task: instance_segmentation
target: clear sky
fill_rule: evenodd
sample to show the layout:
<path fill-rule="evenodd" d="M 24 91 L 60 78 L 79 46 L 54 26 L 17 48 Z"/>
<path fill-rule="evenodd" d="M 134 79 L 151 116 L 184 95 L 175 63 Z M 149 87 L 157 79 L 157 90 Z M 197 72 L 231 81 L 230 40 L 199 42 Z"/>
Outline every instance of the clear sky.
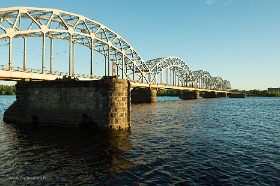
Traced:
<path fill-rule="evenodd" d="M 172 56 L 176 56 L 184 60 L 192 70 L 208 70 L 212 76 L 219 76 L 231 82 L 232 88 L 249 90 L 252 89 L 266 89 L 269 87 L 280 87 L 280 0 L 105 0 L 44 0 L 10 0 L 6 1 L 0 0 L 0 7 L 3 8 L 15 6 L 29 6 L 47 8 L 53 8 L 83 15 L 103 24 L 120 35 L 133 46 L 145 61 L 159 57 Z"/>

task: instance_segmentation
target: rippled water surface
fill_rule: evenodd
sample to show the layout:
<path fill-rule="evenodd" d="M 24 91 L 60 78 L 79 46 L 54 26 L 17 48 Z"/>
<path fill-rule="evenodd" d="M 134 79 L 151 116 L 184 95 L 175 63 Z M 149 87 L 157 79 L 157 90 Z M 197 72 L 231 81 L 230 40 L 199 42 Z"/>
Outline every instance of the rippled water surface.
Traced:
<path fill-rule="evenodd" d="M 138 184 L 143 185 L 280 185 L 280 98 L 255 98 L 237 99 L 223 98 L 215 99 L 181 100 L 175 98 L 159 97 L 157 103 L 132 105 L 132 129 L 128 131 L 105 132 L 101 131 L 39 126 L 38 128 L 24 127 L 4 123 L 1 118 L 0 125 L 0 185 L 22 185 L 26 184 L 37 185 L 52 185 L 57 184 L 80 185 L 134 185 Z M 5 109 L 15 100 L 15 96 L 0 96 L 0 111 L 1 117 Z"/>

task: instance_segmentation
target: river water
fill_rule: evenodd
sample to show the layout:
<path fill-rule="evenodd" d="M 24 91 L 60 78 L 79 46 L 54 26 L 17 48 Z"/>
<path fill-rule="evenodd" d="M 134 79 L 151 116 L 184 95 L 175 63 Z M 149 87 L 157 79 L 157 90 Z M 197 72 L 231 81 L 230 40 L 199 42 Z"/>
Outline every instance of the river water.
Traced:
<path fill-rule="evenodd" d="M 254 98 L 238 99 L 228 98 L 189 100 L 181 100 L 170 97 L 158 97 L 158 103 L 132 105 L 132 127 L 130 131 L 119 131 L 111 132 L 65 128 L 39 126 L 38 128 L 24 127 L 4 123 L 0 117 L 0 185 L 67 185 L 163 185 L 280 185 L 280 98 Z M 4 110 L 15 100 L 15 96 L 0 96 L 0 113 L 2 118 Z"/>

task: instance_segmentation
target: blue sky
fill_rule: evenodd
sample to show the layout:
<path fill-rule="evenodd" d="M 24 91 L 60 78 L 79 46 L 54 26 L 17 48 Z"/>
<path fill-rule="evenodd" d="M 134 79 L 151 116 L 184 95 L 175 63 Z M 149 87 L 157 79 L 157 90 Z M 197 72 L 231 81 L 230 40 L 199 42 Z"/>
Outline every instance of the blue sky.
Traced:
<path fill-rule="evenodd" d="M 51 0 L 47 1 L 15 0 L 4 1 L 0 0 L 0 7 L 3 8 L 15 6 L 30 6 L 46 8 L 53 8 L 83 15 L 105 25 L 120 35 L 133 46 L 145 61 L 159 57 L 172 56 L 176 56 L 184 60 L 192 70 L 208 70 L 212 76 L 219 76 L 230 81 L 232 85 L 232 88 L 250 90 L 251 89 L 266 89 L 269 87 L 280 87 L 280 0 L 117 0 L 75 0 Z"/>

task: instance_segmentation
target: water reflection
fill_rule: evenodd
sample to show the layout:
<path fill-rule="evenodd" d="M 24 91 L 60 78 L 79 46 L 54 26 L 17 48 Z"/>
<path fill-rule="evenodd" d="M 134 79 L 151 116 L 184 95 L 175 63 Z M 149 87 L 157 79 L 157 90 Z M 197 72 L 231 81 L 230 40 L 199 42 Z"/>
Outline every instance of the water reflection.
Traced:
<path fill-rule="evenodd" d="M 5 145 L 0 148 L 3 153 L 1 159 L 7 160 L 1 166 L 1 175 L 5 175 L 5 177 L 1 176 L 2 184 L 6 185 L 15 184 L 42 184 L 46 185 L 61 184 L 101 184 L 106 183 L 107 179 L 104 179 L 104 175 L 116 174 L 120 173 L 133 166 L 134 163 L 125 159 L 121 156 L 123 152 L 132 147 L 128 139 L 131 131 L 98 131 L 90 129 L 86 130 L 70 128 L 48 127 L 40 126 L 37 128 L 23 127 L 1 123 L 1 141 L 5 141 Z"/>
<path fill-rule="evenodd" d="M 280 98 L 272 98 L 220 99 L 176 100 L 164 101 L 159 98 L 157 103 L 132 105 L 132 126 L 131 131 L 99 132 L 92 130 L 81 130 L 65 128 L 44 127 L 40 125 L 38 129 L 28 128 L 19 128 L 18 126 L 0 123 L 0 185 L 54 185 L 59 184 L 66 185 L 137 185 L 137 183 L 145 185 L 280 185 L 280 156 L 279 152 L 280 146 L 279 137 L 280 127 L 279 122 Z M 23 178 L 17 180 L 17 176 Z"/>

